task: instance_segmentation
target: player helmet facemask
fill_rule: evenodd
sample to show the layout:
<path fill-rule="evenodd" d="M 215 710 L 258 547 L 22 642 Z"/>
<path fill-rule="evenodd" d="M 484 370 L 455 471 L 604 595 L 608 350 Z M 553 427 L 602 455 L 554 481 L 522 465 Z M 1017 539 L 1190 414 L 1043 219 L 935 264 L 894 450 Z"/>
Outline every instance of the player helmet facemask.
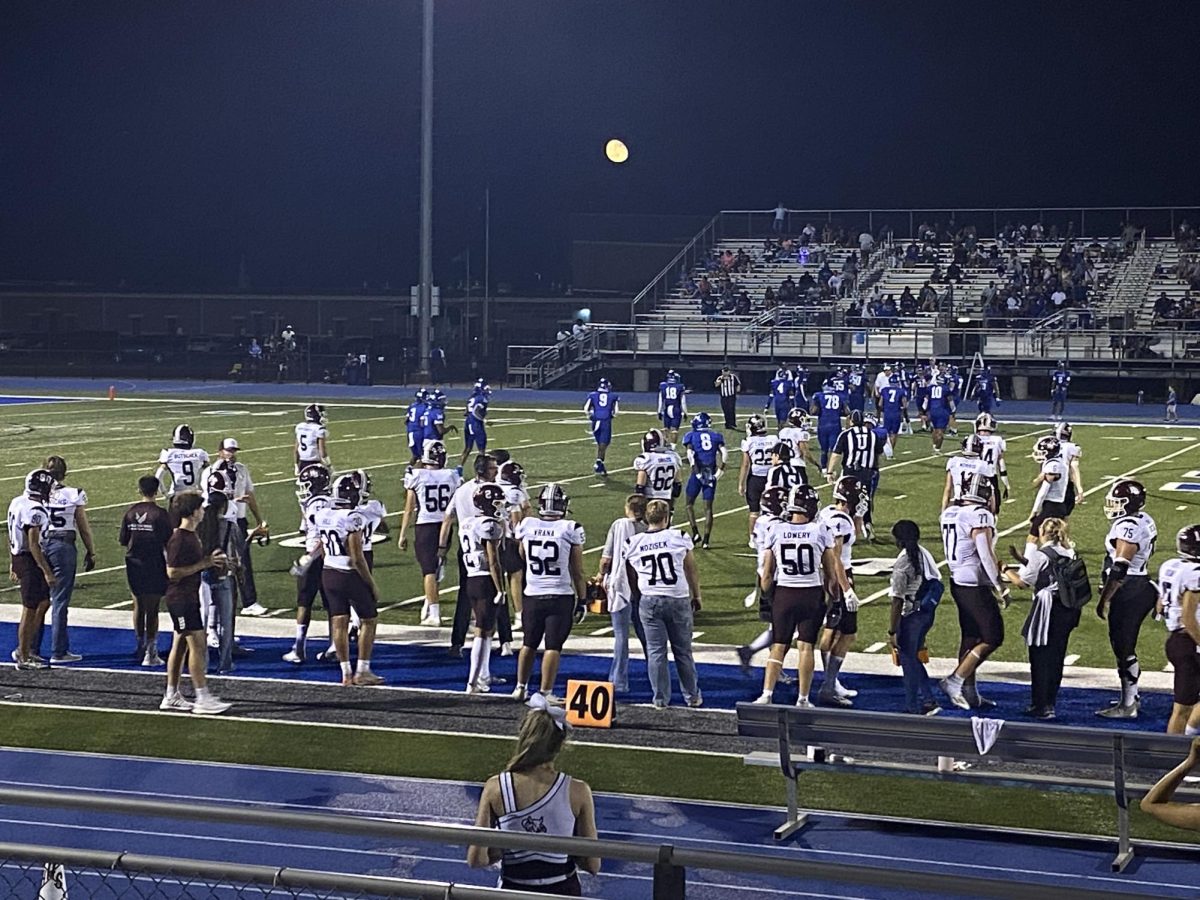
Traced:
<path fill-rule="evenodd" d="M 557 483 L 551 483 L 544 486 L 538 495 L 538 503 L 539 515 L 546 518 L 566 516 L 569 506 L 569 498 L 563 487 Z"/>
<path fill-rule="evenodd" d="M 765 435 L 767 431 L 767 424 L 765 419 L 761 416 L 757 415 L 753 415 L 747 421 L 746 429 L 748 434 L 754 436 L 758 436 Z"/>
<path fill-rule="evenodd" d="M 195 437 L 193 429 L 188 424 L 179 424 L 174 430 L 172 436 L 172 443 L 173 447 L 183 449 L 192 449 Z"/>
<path fill-rule="evenodd" d="M 357 507 L 361 501 L 361 496 L 359 488 L 352 474 L 346 474 L 338 477 L 334 482 L 332 488 L 332 495 L 335 505 L 342 507 Z"/>
<path fill-rule="evenodd" d="M 370 498 L 373 487 L 373 483 L 369 474 L 366 469 L 357 469 L 350 473 L 351 477 L 354 478 L 360 492 L 360 500 L 365 503 Z"/>
<path fill-rule="evenodd" d="M 327 423 L 327 415 L 324 406 L 319 404 L 309 404 L 304 411 L 304 418 L 306 422 L 323 425 Z"/>
<path fill-rule="evenodd" d="M 788 498 L 787 509 L 790 514 L 804 515 L 810 522 L 816 517 L 819 507 L 819 498 L 816 491 L 812 486 L 805 484 L 798 484 L 792 488 Z"/>
<path fill-rule="evenodd" d="M 32 471 L 26 476 L 25 483 L 26 492 L 29 497 L 45 502 L 49 499 L 54 486 L 54 478 L 51 472 L 45 469 L 37 469 Z"/>
<path fill-rule="evenodd" d="M 1058 458 L 1061 452 L 1061 446 L 1058 439 L 1051 436 L 1040 438 L 1034 448 L 1032 453 L 1033 459 L 1042 464 L 1049 459 Z"/>
<path fill-rule="evenodd" d="M 1183 527 L 1176 535 L 1176 548 L 1180 556 L 1194 560 L 1200 560 L 1200 524 L 1194 524 Z"/>
<path fill-rule="evenodd" d="M 476 455 L 473 464 L 473 470 L 477 478 L 487 478 L 490 470 L 492 466 L 496 465 L 496 461 L 494 457 L 489 454 L 485 454 L 481 453 Z"/>
<path fill-rule="evenodd" d="M 427 465 L 434 466 L 438 468 L 444 467 L 447 459 L 447 452 L 444 444 L 439 441 L 429 441 L 424 444 L 422 455 L 422 462 Z"/>
<path fill-rule="evenodd" d="M 300 471 L 296 480 L 296 493 L 298 500 L 302 503 L 306 502 L 314 496 L 329 494 L 332 475 L 328 467 L 319 463 L 313 463 L 304 466 Z"/>
<path fill-rule="evenodd" d="M 505 499 L 503 490 L 499 485 L 492 483 L 486 483 L 479 486 L 473 494 L 472 499 L 474 505 L 481 515 L 491 518 L 500 519 L 504 516 L 505 508 Z"/>
<path fill-rule="evenodd" d="M 1104 503 L 1104 509 L 1106 517 L 1112 520 L 1137 513 L 1144 508 L 1146 497 L 1145 487 L 1139 482 L 1132 480 L 1117 481 L 1112 485 L 1106 495 Z"/>

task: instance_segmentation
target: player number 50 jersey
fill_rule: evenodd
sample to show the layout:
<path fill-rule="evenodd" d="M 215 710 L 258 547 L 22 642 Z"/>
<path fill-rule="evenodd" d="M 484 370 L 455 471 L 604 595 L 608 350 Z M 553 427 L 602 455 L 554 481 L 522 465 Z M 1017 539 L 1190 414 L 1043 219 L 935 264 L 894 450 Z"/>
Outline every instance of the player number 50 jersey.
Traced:
<path fill-rule="evenodd" d="M 569 569 L 569 563 L 572 547 L 585 544 L 585 533 L 582 525 L 570 519 L 544 519 L 531 517 L 521 521 L 516 529 L 515 535 L 524 550 L 526 583 L 524 596 L 561 596 L 574 594 L 574 588 Z"/>
<path fill-rule="evenodd" d="M 822 562 L 824 551 L 834 546 L 834 536 L 824 521 L 818 520 L 802 524 L 781 521 L 772 528 L 768 535 L 768 543 L 775 560 L 775 584 L 781 587 L 804 588 L 821 587 L 823 583 Z"/>

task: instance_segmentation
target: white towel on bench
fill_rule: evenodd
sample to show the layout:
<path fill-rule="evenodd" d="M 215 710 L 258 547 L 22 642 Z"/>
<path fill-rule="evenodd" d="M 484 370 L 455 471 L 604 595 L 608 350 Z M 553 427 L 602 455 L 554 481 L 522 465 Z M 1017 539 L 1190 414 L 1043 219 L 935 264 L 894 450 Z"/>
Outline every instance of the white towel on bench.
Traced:
<path fill-rule="evenodd" d="M 972 717 L 971 721 L 973 733 L 978 752 L 981 756 L 987 754 L 994 744 L 1004 723 L 1003 719 Z"/>

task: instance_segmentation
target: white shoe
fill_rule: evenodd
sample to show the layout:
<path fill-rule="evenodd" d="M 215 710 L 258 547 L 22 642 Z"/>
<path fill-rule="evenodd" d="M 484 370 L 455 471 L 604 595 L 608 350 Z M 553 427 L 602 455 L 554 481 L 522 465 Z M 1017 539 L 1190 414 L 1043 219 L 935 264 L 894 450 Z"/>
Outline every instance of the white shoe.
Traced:
<path fill-rule="evenodd" d="M 160 704 L 160 710 L 167 711 L 178 711 L 189 712 L 193 710 L 194 704 L 183 697 L 180 693 L 176 692 L 170 696 L 163 699 Z"/>
<path fill-rule="evenodd" d="M 522 702 L 526 700 L 528 696 L 528 689 L 519 685 L 513 689 L 510 696 L 514 699 Z"/>
<path fill-rule="evenodd" d="M 503 657 L 512 656 L 514 651 L 510 642 L 506 642 L 501 645 L 501 649 L 500 654 Z"/>
<path fill-rule="evenodd" d="M 488 683 L 481 678 L 478 679 L 472 684 L 467 685 L 466 693 L 470 694 L 479 693 L 489 693 L 491 689 Z"/>
<path fill-rule="evenodd" d="M 419 624 L 423 626 L 440 627 L 440 617 L 427 616 L 421 620 Z"/>
<path fill-rule="evenodd" d="M 140 666 L 147 667 L 155 667 L 163 664 L 163 660 L 158 655 L 156 651 L 148 651 L 142 661 Z"/>
<path fill-rule="evenodd" d="M 298 665 L 305 663 L 305 658 L 301 656 L 293 649 L 282 656 L 282 660 Z"/>
<path fill-rule="evenodd" d="M 749 539 L 747 545 L 750 549 L 757 549 L 757 547 L 753 539 Z"/>
<path fill-rule="evenodd" d="M 261 603 L 256 602 L 242 609 L 242 614 L 255 617 L 264 616 L 269 612 L 268 608 L 261 605 Z"/>
<path fill-rule="evenodd" d="M 795 705 L 798 708 L 813 708 L 813 705 L 810 700 L 806 697 L 799 697 Z"/>
<path fill-rule="evenodd" d="M 548 705 L 553 706 L 565 706 L 565 700 L 551 692 L 545 692 L 543 695 Z"/>
<path fill-rule="evenodd" d="M 963 709 L 970 709 L 970 704 L 962 692 L 961 687 L 953 690 L 947 678 L 939 681 L 939 687 L 946 695 L 956 707 Z"/>
<path fill-rule="evenodd" d="M 769 692 L 764 692 L 759 697 L 752 701 L 753 704 L 758 705 L 767 705 L 772 703 L 772 694 Z"/>
<path fill-rule="evenodd" d="M 840 697 L 847 699 L 852 699 L 858 696 L 858 691 L 853 689 L 846 688 L 839 680 L 835 680 L 834 685 L 834 692 Z"/>
<path fill-rule="evenodd" d="M 212 649 L 219 649 L 220 646 L 219 637 L 216 632 L 208 632 L 207 637 L 207 646 Z"/>
<path fill-rule="evenodd" d="M 315 658 L 319 661 L 337 661 L 336 648 L 331 645 L 324 650 L 318 652 Z"/>
<path fill-rule="evenodd" d="M 222 700 L 213 694 L 197 700 L 192 706 L 192 713 L 198 715 L 215 715 L 220 714 L 228 710 L 232 704 Z"/>

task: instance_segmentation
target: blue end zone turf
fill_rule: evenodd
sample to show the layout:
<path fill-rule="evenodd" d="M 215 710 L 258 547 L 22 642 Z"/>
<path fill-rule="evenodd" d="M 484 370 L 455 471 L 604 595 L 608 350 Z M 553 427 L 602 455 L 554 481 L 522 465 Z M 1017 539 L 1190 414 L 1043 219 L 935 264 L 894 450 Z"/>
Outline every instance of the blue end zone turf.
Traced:
<path fill-rule="evenodd" d="M 445 646 L 427 646 L 382 640 L 376 643 L 371 667 L 389 686 L 463 693 L 469 661 L 467 654 L 458 660 L 448 657 Z M 308 662 L 297 667 L 280 659 L 293 645 L 285 638 L 241 637 L 241 643 L 254 654 L 237 660 L 234 677 L 271 678 L 338 684 L 341 674 L 336 662 L 316 662 L 313 655 L 327 646 L 327 637 L 318 627 L 308 641 Z M 1057 724 L 1163 732 L 1171 709 L 1171 694 L 1163 692 L 1143 692 L 1140 718 L 1132 721 L 1100 719 L 1094 714 L 1115 698 L 1115 690 L 1064 687 L 1059 695 Z M 134 647 L 130 630 L 72 626 L 72 647 L 84 656 L 81 667 L 148 672 L 132 660 Z M 705 708 L 733 709 L 738 702 L 750 701 L 761 693 L 762 668 L 744 675 L 730 653 L 731 665 L 701 663 L 696 666 Z M 863 675 L 842 671 L 843 683 L 860 691 L 854 706 L 871 711 L 900 712 L 905 707 L 901 676 Z M 998 705 L 989 715 L 996 718 L 1018 718 L 1031 701 L 1027 685 L 988 681 L 985 667 L 980 683 L 982 693 Z M 568 679 L 607 681 L 610 657 L 567 653 L 562 656 L 557 687 L 562 692 Z M 649 704 L 652 698 L 644 660 L 630 658 L 630 693 L 617 695 L 618 702 Z M 496 651 L 491 662 L 492 674 L 508 680 L 495 688 L 496 695 L 511 692 L 515 679 L 516 656 L 502 657 Z M 798 697 L 795 685 L 779 684 L 773 697 L 778 704 L 793 704 Z M 0 647 L 16 645 L 16 624 L 0 624 Z M 952 708 L 947 699 L 939 697 L 945 707 L 941 715 L 967 717 L 973 713 Z M 683 704 L 673 663 L 673 704 Z M 159 636 L 160 652 L 165 660 L 170 643 L 166 635 Z M 815 698 L 823 680 L 819 672 L 814 679 L 811 696 Z"/>
<path fill-rule="evenodd" d="M 19 396 L 11 395 L 0 395 L 0 406 L 9 405 L 15 405 L 70 402 L 78 402 L 76 399 L 59 397 Z"/>

